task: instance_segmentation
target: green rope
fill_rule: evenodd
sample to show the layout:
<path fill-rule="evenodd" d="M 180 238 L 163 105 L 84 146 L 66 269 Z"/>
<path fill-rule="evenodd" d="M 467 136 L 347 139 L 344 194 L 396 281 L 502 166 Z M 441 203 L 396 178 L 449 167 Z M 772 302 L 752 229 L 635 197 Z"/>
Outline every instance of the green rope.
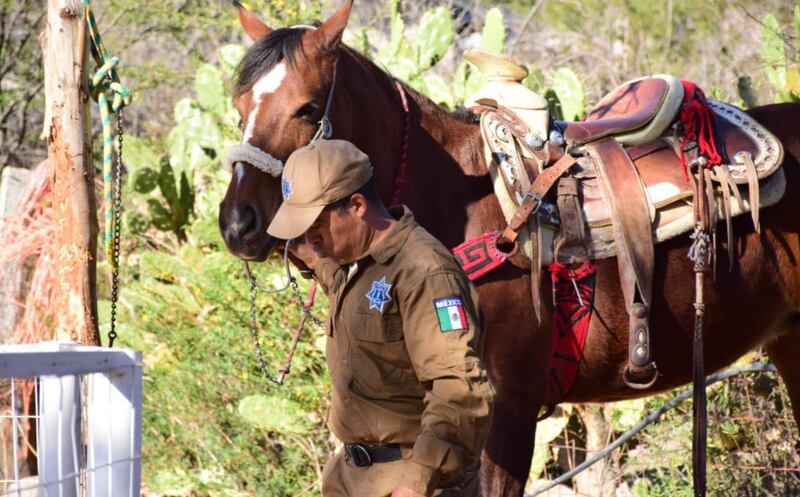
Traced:
<path fill-rule="evenodd" d="M 115 217 L 113 197 L 113 159 L 114 135 L 111 122 L 111 114 L 118 113 L 126 106 L 131 103 L 131 95 L 127 88 L 121 84 L 116 69 L 120 59 L 116 57 L 109 57 L 102 42 L 90 4 L 90 0 L 83 0 L 85 16 L 89 35 L 91 42 L 91 52 L 99 68 L 92 79 L 89 89 L 93 99 L 97 101 L 100 109 L 103 131 L 103 176 L 104 186 L 103 190 L 105 222 L 104 244 L 112 265 L 116 266 L 118 262 L 113 255 L 113 242 L 115 230 L 120 230 L 115 221 Z"/>

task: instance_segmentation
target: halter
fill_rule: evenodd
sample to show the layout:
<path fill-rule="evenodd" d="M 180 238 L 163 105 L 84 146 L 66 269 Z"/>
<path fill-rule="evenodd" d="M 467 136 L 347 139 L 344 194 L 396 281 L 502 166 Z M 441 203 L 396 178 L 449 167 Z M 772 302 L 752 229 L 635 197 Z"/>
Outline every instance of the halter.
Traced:
<path fill-rule="evenodd" d="M 274 177 L 280 177 L 284 166 L 284 162 L 265 152 L 259 148 L 245 142 L 228 148 L 223 159 L 223 166 L 228 170 L 232 170 L 235 164 L 239 162 L 245 162 Z M 333 79 L 328 95 L 324 114 L 318 123 L 319 127 L 309 143 L 312 143 L 320 138 L 329 139 L 332 135 L 332 126 L 329 117 L 330 108 L 336 79 L 336 68 L 334 67 Z"/>
<path fill-rule="evenodd" d="M 270 154 L 248 143 L 242 143 L 228 148 L 223 159 L 223 166 L 228 170 L 232 170 L 235 164 L 239 162 L 245 162 L 274 177 L 280 177 L 284 166 L 283 162 Z M 313 143 L 321 138 L 330 139 L 333 132 L 329 116 L 337 75 L 337 67 L 335 63 L 333 72 L 333 76 L 326 102 L 324 114 L 318 122 L 319 127 L 309 143 Z M 312 29 L 317 29 L 307 25 L 298 25 L 291 28 Z"/>

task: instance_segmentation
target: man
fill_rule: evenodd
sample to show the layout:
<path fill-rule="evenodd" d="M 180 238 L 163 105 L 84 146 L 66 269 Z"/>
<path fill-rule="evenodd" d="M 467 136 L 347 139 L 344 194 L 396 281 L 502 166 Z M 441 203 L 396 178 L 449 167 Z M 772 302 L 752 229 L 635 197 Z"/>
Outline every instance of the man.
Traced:
<path fill-rule="evenodd" d="M 330 298 L 329 334 L 326 354 L 333 385 L 332 409 L 328 425 L 346 447 L 327 462 L 322 480 L 324 497 L 366 497 L 477 496 L 479 459 L 489 428 L 494 393 L 479 357 L 484 328 L 478 309 L 477 293 L 445 247 L 416 223 L 406 207 L 387 210 L 380 201 L 368 157 L 347 141 L 321 139 L 291 154 L 282 175 L 283 202 L 267 231 L 279 239 L 292 240 L 305 234 L 305 242 L 292 243 L 293 253 L 311 267 Z"/>

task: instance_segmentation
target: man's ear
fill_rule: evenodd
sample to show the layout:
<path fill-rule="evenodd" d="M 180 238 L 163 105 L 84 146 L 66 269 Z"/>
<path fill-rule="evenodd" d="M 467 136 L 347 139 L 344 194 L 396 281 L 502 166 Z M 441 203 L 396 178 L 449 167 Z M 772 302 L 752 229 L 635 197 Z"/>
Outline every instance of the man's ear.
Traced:
<path fill-rule="evenodd" d="M 349 18 L 353 0 L 345 0 L 344 4 L 326 21 L 321 26 L 311 33 L 311 37 L 319 48 L 323 51 L 328 52 L 334 52 L 338 47 Z"/>
<path fill-rule="evenodd" d="M 269 27 L 246 9 L 242 4 L 235 0 L 231 3 L 238 9 L 238 14 L 239 20 L 245 32 L 253 41 L 257 41 L 273 31 L 273 29 Z"/>
<path fill-rule="evenodd" d="M 368 204 L 367 200 L 363 194 L 359 193 L 353 193 L 350 198 L 349 206 L 356 217 L 363 219 L 366 215 L 368 208 Z"/>

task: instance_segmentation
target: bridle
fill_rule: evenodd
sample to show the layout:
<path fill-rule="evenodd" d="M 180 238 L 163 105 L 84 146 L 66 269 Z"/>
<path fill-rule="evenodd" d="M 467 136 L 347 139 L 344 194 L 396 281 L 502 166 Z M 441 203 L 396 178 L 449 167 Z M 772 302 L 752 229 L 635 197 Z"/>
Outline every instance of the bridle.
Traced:
<path fill-rule="evenodd" d="M 247 261 L 243 261 L 245 270 L 250 286 L 250 311 L 251 331 L 260 368 L 265 378 L 277 384 L 282 385 L 285 377 L 290 371 L 292 359 L 300 339 L 306 319 L 323 328 L 323 323 L 309 312 L 313 304 L 317 282 L 312 280 L 308 295 L 305 300 L 301 296 L 296 278 L 292 275 L 289 260 L 289 249 L 294 240 L 287 240 L 284 247 L 284 257 L 286 276 L 286 282 L 282 287 L 268 288 L 259 284 Z M 259 338 L 256 311 L 256 295 L 258 291 L 269 293 L 278 293 L 284 291 L 291 287 L 304 312 L 293 337 L 292 344 L 285 363 L 278 371 L 277 375 L 271 374 L 265 363 Z M 274 177 L 280 177 L 284 166 L 283 162 L 266 152 L 247 143 L 242 143 L 229 148 L 223 158 L 223 165 L 231 171 L 237 163 L 245 162 Z M 406 94 L 402 84 L 395 79 L 395 86 L 399 94 L 404 114 L 404 131 L 401 155 L 393 184 L 394 187 L 390 205 L 399 205 L 400 192 L 405 184 L 407 152 L 410 133 L 410 114 Z M 312 143 L 320 139 L 330 139 L 333 133 L 333 127 L 329 118 L 336 82 L 338 59 L 334 66 L 332 82 L 327 96 L 324 112 L 318 124 L 317 130 L 309 142 Z M 316 29 L 310 26 L 293 26 L 296 27 Z"/>

